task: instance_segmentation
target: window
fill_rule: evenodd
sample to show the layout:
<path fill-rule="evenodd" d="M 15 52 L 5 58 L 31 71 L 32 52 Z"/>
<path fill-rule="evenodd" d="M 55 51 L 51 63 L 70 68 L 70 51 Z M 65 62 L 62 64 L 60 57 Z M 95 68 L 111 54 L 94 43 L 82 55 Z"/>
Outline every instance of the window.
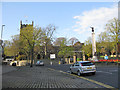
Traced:
<path fill-rule="evenodd" d="M 79 66 L 79 63 L 77 62 L 76 61 L 75 66 Z"/>
<path fill-rule="evenodd" d="M 79 64 L 74 65 L 77 66 L 79 66 Z"/>
<path fill-rule="evenodd" d="M 89 62 L 84 62 L 80 64 L 83 66 L 88 66 L 95 65 L 93 63 Z"/>

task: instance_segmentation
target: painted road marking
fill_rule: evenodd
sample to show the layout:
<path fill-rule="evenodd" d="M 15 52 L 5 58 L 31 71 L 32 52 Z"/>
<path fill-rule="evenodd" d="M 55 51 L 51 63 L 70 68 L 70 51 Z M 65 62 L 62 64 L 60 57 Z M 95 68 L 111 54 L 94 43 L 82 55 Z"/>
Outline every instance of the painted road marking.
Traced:
<path fill-rule="evenodd" d="M 113 72 L 118 72 L 118 70 L 109 70 Z"/>
<path fill-rule="evenodd" d="M 70 73 L 70 71 L 67 71 L 67 73 Z"/>
<path fill-rule="evenodd" d="M 95 72 L 100 72 L 110 74 L 111 74 L 113 73 L 101 71 L 97 71 Z"/>
<path fill-rule="evenodd" d="M 53 70 L 55 69 L 49 68 L 47 69 Z"/>
<path fill-rule="evenodd" d="M 65 72 L 62 71 L 62 73 L 68 74 L 82 79 L 92 82 L 99 85 L 104 87 L 107 88 L 116 88 L 109 85 L 103 83 L 90 79 L 80 76 L 73 74 L 72 74 Z M 49 69 L 55 71 L 61 72 L 61 70 L 59 70 L 59 71 L 54 69 L 48 68 Z"/>

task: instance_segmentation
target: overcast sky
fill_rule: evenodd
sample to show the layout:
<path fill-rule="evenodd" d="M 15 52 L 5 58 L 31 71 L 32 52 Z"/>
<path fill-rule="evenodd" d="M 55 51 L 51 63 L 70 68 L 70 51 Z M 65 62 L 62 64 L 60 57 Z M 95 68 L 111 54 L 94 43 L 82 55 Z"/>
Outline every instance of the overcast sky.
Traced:
<path fill-rule="evenodd" d="M 12 35 L 14 35 L 19 34 L 20 20 L 22 20 L 24 24 L 25 23 L 31 24 L 33 20 L 34 22 L 34 26 L 38 25 L 41 27 L 45 27 L 49 24 L 53 24 L 58 27 L 55 34 L 55 37 L 64 37 L 68 38 L 68 39 L 72 37 L 76 37 L 80 42 L 84 42 L 89 37 L 91 37 L 91 28 L 89 27 L 93 26 L 95 29 L 96 39 L 97 41 L 97 35 L 101 32 L 105 30 L 105 24 L 111 19 L 115 17 L 117 18 L 118 16 L 118 7 L 117 2 L 2 2 L 2 24 L 6 24 L 5 25 L 3 33 L 3 39 L 6 40 L 10 40 Z"/>

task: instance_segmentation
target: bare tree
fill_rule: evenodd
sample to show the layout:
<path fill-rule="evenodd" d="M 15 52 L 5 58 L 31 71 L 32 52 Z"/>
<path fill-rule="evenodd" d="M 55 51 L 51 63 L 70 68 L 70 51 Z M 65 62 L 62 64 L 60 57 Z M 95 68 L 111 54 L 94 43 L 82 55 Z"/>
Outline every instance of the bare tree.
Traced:
<path fill-rule="evenodd" d="M 71 46 L 72 46 L 77 42 L 79 41 L 77 38 L 73 37 L 68 40 L 68 41 Z"/>
<path fill-rule="evenodd" d="M 58 38 L 52 43 L 56 46 L 60 46 L 63 42 L 64 41 L 66 41 L 66 38 L 64 37 L 60 37 Z M 65 45 L 67 42 L 64 42 Z"/>
<path fill-rule="evenodd" d="M 44 51 L 45 53 L 45 57 L 47 57 L 47 48 L 49 44 L 50 46 L 53 38 L 53 35 L 56 29 L 57 28 L 53 25 L 49 24 L 46 28 L 43 28 L 44 36 L 42 40 L 43 44 L 45 47 Z"/>

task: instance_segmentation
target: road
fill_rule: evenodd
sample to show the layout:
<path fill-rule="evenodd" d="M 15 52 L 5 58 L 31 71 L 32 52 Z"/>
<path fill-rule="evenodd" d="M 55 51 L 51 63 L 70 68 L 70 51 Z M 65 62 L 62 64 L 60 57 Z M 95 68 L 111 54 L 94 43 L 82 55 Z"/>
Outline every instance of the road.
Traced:
<path fill-rule="evenodd" d="M 10 90 L 16 90 L 16 89 L 12 89 L 12 88 L 16 88 L 18 90 L 20 89 L 18 89 L 19 88 L 21 89 L 20 90 L 23 90 L 23 89 L 20 88 L 24 88 L 29 88 L 28 90 L 31 90 L 30 87 L 33 90 L 35 90 L 35 88 L 104 88 L 105 89 L 106 87 L 102 85 L 96 84 L 92 82 L 90 82 L 87 80 L 83 79 L 79 77 L 74 76 L 69 74 L 57 71 L 47 67 L 48 66 L 44 66 L 38 67 L 40 66 L 35 66 L 31 68 L 27 66 L 23 67 L 15 67 L 16 69 L 17 70 L 13 69 L 14 70 L 10 69 L 14 67 L 11 67 L 5 66 L 4 65 L 3 70 L 6 70 L 6 68 L 8 72 L 4 72 L 2 75 L 2 86 L 3 90 L 7 88 L 7 89 L 10 88 Z M 40 89 L 37 89 L 38 90 Z"/>
<path fill-rule="evenodd" d="M 110 65 L 102 66 L 104 65 L 100 66 L 101 65 L 97 66 L 96 65 L 97 72 L 96 70 L 96 75 L 92 75 L 88 74 L 86 75 L 82 75 L 82 77 L 83 77 L 97 81 L 108 85 L 112 86 L 116 88 L 118 88 L 118 66 L 113 65 L 115 66 Z M 47 66 L 47 67 L 57 70 L 59 70 L 69 73 L 69 69 L 70 65 L 66 65 L 60 64 L 62 65 L 55 65 L 49 66 L 51 65 Z"/>
<path fill-rule="evenodd" d="M 106 88 L 113 87 L 118 88 L 118 70 L 117 66 L 97 66 L 96 65 L 97 69 L 96 75 L 83 75 L 79 77 L 79 76 L 73 74 L 69 74 L 69 69 L 70 65 L 51 65 L 47 64 L 49 65 L 41 66 L 33 66 L 33 68 L 28 67 L 30 66 L 20 67 L 16 67 L 4 66 L 3 68 L 3 72 L 2 76 L 3 82 L 2 84 L 3 88 Z"/>

